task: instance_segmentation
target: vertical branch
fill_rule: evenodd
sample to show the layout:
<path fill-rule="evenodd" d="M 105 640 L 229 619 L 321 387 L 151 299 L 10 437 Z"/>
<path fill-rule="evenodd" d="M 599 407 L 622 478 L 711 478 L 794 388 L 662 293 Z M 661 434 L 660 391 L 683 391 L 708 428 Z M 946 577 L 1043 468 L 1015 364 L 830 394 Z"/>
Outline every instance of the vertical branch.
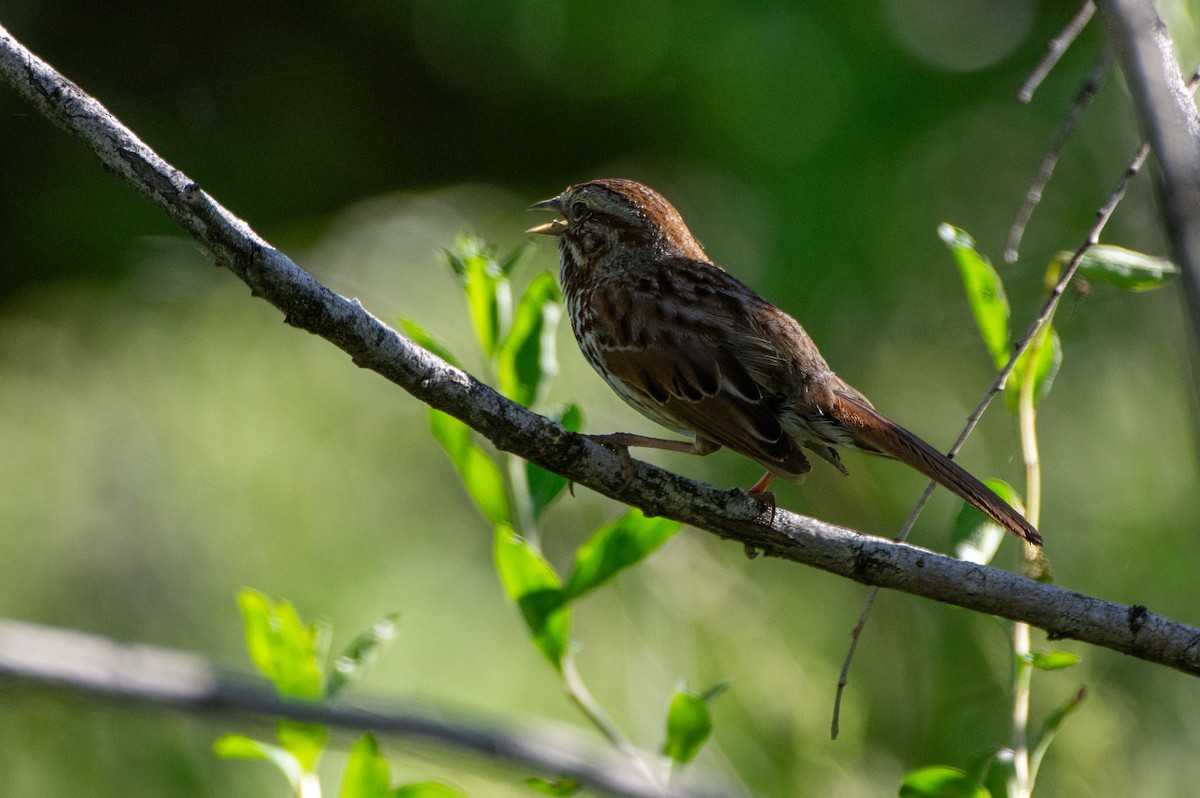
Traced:
<path fill-rule="evenodd" d="M 1168 229 L 1176 259 L 1183 272 L 1186 295 L 1195 341 L 1200 341 L 1200 115 L 1184 81 L 1169 34 L 1150 0 L 1105 0 L 1099 4 L 1105 18 L 1110 39 L 1135 102 L 1141 122 L 1159 162 Z"/>
<path fill-rule="evenodd" d="M 1031 653 L 1031 630 L 1029 625 L 1022 622 L 1014 622 L 1012 632 L 1012 637 L 1015 668 L 1012 714 L 1011 747 L 1013 754 L 1013 778 L 1009 785 L 1008 798 L 1029 798 L 1032 791 L 1028 729 L 1030 699 L 1033 668 L 1029 660 Z"/>
<path fill-rule="evenodd" d="M 1015 674 L 1013 692 L 1011 743 L 1013 753 L 1014 781 L 1009 788 L 1009 798 L 1029 798 L 1033 788 L 1033 773 L 1031 768 L 1028 738 L 1029 712 L 1033 670 L 1030 625 L 1018 621 L 1013 623 L 1012 636 Z M 1025 467 L 1026 503 L 1025 515 L 1035 526 L 1040 523 L 1041 479 L 1036 427 L 1035 393 L 1038 357 L 1042 347 L 1050 345 L 1050 321 L 1049 317 L 1030 349 L 1027 364 L 1019 389 L 1018 413 L 1022 450 Z M 1026 545 L 1024 549 L 1026 571 L 1039 555 Z"/>

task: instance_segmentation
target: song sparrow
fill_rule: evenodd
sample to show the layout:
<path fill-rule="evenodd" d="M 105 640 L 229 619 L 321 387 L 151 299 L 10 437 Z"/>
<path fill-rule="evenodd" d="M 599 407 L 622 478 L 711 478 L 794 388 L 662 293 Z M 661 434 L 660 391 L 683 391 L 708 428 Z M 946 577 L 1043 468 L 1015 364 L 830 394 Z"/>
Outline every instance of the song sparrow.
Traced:
<path fill-rule="evenodd" d="M 568 187 L 561 195 L 530 207 L 555 211 L 566 218 L 534 227 L 527 232 L 557 236 L 561 257 L 561 281 L 574 334 L 586 359 L 627 403 L 662 426 L 695 436 L 691 443 L 624 433 L 593 436 L 597 441 L 626 450 L 632 445 L 705 455 L 724 446 L 760 463 L 768 471 L 749 493 L 766 497 L 767 484 L 776 476 L 799 482 L 812 466 L 802 450 L 807 448 L 845 474 L 837 449 L 843 447 L 896 459 L 943 485 L 1030 544 L 1043 542 L 1036 529 L 984 484 L 915 435 L 879 413 L 863 395 L 832 372 L 801 324 L 709 260 L 675 208 L 657 192 L 630 179 L 601 179 Z"/>

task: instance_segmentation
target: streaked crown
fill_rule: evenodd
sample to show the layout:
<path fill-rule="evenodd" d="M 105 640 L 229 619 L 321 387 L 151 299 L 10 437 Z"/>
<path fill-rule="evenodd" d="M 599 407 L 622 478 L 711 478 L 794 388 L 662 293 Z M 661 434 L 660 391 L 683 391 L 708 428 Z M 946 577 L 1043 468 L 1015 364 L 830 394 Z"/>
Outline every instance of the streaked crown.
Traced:
<path fill-rule="evenodd" d="M 674 255 L 696 259 L 705 259 L 703 250 L 691 234 L 678 211 L 661 195 L 636 181 L 618 178 L 596 180 L 571 186 L 557 197 L 534 206 L 558 211 L 564 215 L 566 223 L 550 223 L 534 230 L 561 236 L 562 245 L 571 249 L 576 258 L 604 255 L 618 244 L 625 246 L 650 246 L 661 255 Z"/>

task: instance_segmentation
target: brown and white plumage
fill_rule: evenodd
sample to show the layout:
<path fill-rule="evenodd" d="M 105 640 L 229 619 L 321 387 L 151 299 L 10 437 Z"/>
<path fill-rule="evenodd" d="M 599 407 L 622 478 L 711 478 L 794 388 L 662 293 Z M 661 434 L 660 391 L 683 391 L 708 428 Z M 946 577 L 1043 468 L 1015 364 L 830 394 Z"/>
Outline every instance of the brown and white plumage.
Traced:
<path fill-rule="evenodd" d="M 649 446 L 705 454 L 724 446 L 758 462 L 769 472 L 752 490 L 762 493 L 773 475 L 798 482 L 811 467 L 805 448 L 846 473 L 837 449 L 848 448 L 897 459 L 940 483 L 1025 540 L 1039 545 L 1042 539 L 1029 523 L 981 482 L 920 439 L 876 411 L 863 395 L 835 375 L 799 323 L 709 260 L 673 206 L 653 190 L 632 180 L 606 179 L 571 186 L 560 195 L 532 207 L 557 211 L 566 217 L 530 230 L 559 237 L 561 280 L 573 331 L 586 359 L 627 403 L 661 425 L 695 437 L 692 444 L 620 433 L 602 438 L 617 445 Z"/>

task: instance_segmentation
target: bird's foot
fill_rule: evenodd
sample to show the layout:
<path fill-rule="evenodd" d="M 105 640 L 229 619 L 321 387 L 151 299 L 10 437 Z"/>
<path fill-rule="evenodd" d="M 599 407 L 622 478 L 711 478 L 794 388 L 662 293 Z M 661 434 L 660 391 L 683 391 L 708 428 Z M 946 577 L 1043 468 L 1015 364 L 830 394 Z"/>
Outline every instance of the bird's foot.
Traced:
<path fill-rule="evenodd" d="M 773 472 L 768 471 L 747 491 L 747 495 L 769 508 L 768 525 L 773 525 L 775 518 L 777 506 L 775 494 L 767 489 L 774 477 Z"/>
<path fill-rule="evenodd" d="M 755 500 L 761 505 L 765 507 L 768 515 L 767 524 L 773 526 L 775 519 L 777 507 L 775 492 L 766 490 L 756 490 L 752 488 L 747 494 L 751 498 Z"/>
<path fill-rule="evenodd" d="M 635 476 L 635 466 L 629 450 L 630 443 L 625 440 L 625 435 L 621 433 L 614 434 L 585 436 L 593 441 L 615 452 L 620 460 L 622 473 L 622 489 L 626 489 L 633 483 Z"/>

